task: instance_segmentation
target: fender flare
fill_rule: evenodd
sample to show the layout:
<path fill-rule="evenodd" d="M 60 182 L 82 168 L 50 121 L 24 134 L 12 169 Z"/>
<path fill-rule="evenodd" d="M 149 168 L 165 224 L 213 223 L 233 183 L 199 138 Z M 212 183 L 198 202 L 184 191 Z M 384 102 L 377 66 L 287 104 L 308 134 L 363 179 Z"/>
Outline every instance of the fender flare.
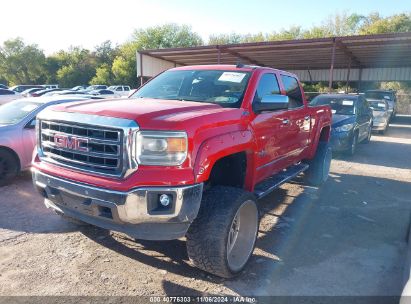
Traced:
<path fill-rule="evenodd" d="M 320 119 L 317 125 L 315 128 L 317 131 L 315 135 L 314 139 L 312 143 L 311 153 L 309 154 L 308 159 L 312 159 L 315 156 L 322 132 L 324 128 L 328 128 L 328 132 L 326 136 L 328 137 L 326 139 L 327 143 L 330 139 L 331 135 L 331 125 L 330 121 L 327 121 L 323 119 Z"/>
<path fill-rule="evenodd" d="M 207 181 L 214 165 L 218 160 L 226 156 L 241 152 L 247 152 L 247 172 L 251 167 L 249 162 L 253 162 L 253 155 L 252 151 L 256 150 L 254 139 L 252 132 L 248 130 L 244 131 L 238 131 L 222 134 L 205 140 L 201 145 L 197 153 L 194 165 L 194 176 L 197 183 Z"/>

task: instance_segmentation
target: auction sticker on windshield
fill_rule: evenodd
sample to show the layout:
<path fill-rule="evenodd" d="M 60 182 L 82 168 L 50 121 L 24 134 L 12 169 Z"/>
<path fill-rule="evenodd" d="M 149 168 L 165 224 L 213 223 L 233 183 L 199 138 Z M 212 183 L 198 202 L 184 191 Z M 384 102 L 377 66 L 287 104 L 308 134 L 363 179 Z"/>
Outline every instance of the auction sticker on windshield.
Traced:
<path fill-rule="evenodd" d="M 351 106 L 355 103 L 351 100 L 343 100 L 342 103 L 342 105 L 347 106 Z"/>
<path fill-rule="evenodd" d="M 244 78 L 246 74 L 244 73 L 229 72 L 225 72 L 219 77 L 218 81 L 228 82 L 241 83 L 241 82 Z"/>

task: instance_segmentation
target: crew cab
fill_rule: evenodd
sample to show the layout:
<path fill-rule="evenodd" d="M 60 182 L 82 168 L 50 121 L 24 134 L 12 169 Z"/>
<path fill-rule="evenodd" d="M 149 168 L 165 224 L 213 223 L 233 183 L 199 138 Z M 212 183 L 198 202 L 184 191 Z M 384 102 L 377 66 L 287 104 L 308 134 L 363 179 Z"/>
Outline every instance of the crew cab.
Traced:
<path fill-rule="evenodd" d="M 256 240 L 259 218 L 257 202 L 283 183 L 303 172 L 307 184 L 319 186 L 327 180 L 331 159 L 331 149 L 329 145 L 331 122 L 331 110 L 329 106 L 309 107 L 296 75 L 270 68 L 238 65 L 179 66 L 164 72 L 147 83 L 128 98 L 101 101 L 97 104 L 93 101 L 51 107 L 39 114 L 37 121 L 37 150 L 33 159 L 33 179 L 35 187 L 45 199 L 45 205 L 61 215 L 101 227 L 125 233 L 137 239 L 166 240 L 186 237 L 188 256 L 194 265 L 218 276 L 229 278 L 241 272 L 252 254 Z"/>

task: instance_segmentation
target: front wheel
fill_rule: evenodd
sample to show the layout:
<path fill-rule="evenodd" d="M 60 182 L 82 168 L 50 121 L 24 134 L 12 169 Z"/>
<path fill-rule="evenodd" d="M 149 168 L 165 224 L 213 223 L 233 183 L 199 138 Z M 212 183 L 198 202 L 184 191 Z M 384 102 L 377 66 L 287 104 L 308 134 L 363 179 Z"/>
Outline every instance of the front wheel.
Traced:
<path fill-rule="evenodd" d="M 254 195 L 241 189 L 229 187 L 216 186 L 204 193 L 200 210 L 198 216 L 191 225 L 187 233 L 187 250 L 189 258 L 195 266 L 205 271 L 224 278 L 230 278 L 242 271 L 249 260 L 254 249 L 258 230 L 259 217 Z"/>
<path fill-rule="evenodd" d="M 6 185 L 9 182 L 18 174 L 19 166 L 19 165 L 16 159 L 13 154 L 6 150 L 0 150 L 0 186 Z"/>
<path fill-rule="evenodd" d="M 370 142 L 372 134 L 372 125 L 370 125 L 369 128 L 367 136 L 362 143 L 366 144 Z"/>
<path fill-rule="evenodd" d="M 355 153 L 357 149 L 358 141 L 358 133 L 355 133 L 352 138 L 351 141 L 349 149 L 345 152 L 350 156 L 353 156 Z"/>
<path fill-rule="evenodd" d="M 307 184 L 314 186 L 319 186 L 325 182 L 328 178 L 329 173 L 331 164 L 332 156 L 332 151 L 330 146 L 328 142 L 319 142 L 318 145 L 315 157 L 308 162 L 309 168 L 305 172 L 304 178 Z"/>

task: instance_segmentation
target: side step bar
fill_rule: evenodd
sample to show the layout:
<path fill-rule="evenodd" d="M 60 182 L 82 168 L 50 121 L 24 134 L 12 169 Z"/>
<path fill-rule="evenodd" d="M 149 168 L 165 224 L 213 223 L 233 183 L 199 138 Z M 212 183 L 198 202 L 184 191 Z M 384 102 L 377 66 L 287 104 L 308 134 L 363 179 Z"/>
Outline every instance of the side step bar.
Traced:
<path fill-rule="evenodd" d="M 304 172 L 310 166 L 307 164 L 301 163 L 289 167 L 280 172 L 273 176 L 268 178 L 256 185 L 254 193 L 257 197 L 259 199 L 267 195 L 274 190 L 284 183 L 293 178 L 302 172 Z"/>

